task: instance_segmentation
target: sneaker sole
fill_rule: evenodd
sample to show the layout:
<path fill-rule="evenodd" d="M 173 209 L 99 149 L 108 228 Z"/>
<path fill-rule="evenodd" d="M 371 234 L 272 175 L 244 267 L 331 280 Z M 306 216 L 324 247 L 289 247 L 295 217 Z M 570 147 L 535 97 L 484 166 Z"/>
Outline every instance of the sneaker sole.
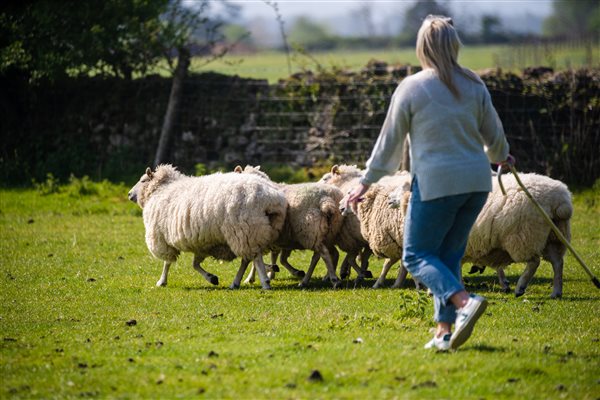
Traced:
<path fill-rule="evenodd" d="M 467 341 L 471 335 L 475 324 L 487 307 L 487 299 L 483 299 L 479 306 L 472 315 L 470 319 L 468 320 L 460 331 L 453 333 L 450 341 L 450 345 L 451 349 L 455 350 Z"/>

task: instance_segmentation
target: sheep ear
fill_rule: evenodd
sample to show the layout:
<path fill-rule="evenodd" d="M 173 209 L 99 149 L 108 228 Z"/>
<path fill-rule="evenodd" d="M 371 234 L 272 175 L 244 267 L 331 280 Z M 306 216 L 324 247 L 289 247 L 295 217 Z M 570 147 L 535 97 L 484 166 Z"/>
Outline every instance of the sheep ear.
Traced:
<path fill-rule="evenodd" d="M 257 171 L 260 170 L 261 166 L 260 168 L 260 165 L 256 166 L 255 168 Z"/>
<path fill-rule="evenodd" d="M 339 174 L 339 167 L 337 164 L 333 166 L 331 170 L 331 173 L 337 175 Z"/>
<path fill-rule="evenodd" d="M 241 166 L 239 165 L 238 165 L 234 168 L 234 172 L 237 173 L 242 173 L 243 170 Z"/>
<path fill-rule="evenodd" d="M 147 167 L 146 171 L 145 172 L 145 173 L 148 177 L 152 179 L 153 177 L 153 173 L 151 169 L 149 168 L 151 167 Z"/>

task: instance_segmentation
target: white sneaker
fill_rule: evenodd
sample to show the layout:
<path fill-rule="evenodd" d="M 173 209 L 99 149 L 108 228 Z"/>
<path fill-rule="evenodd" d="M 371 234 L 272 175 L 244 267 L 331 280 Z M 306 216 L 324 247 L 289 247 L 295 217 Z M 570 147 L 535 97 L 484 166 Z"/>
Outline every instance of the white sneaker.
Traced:
<path fill-rule="evenodd" d="M 457 310 L 457 314 L 454 331 L 450 340 L 450 346 L 452 349 L 456 349 L 468 340 L 472 333 L 475 324 L 486 308 L 488 302 L 484 297 L 476 295 L 472 295 L 465 306 Z"/>
<path fill-rule="evenodd" d="M 438 338 L 434 335 L 432 339 L 427 343 L 425 344 L 424 348 L 427 349 L 432 349 L 434 348 L 440 351 L 446 351 L 450 349 L 450 345 L 451 333 L 448 333 Z"/>

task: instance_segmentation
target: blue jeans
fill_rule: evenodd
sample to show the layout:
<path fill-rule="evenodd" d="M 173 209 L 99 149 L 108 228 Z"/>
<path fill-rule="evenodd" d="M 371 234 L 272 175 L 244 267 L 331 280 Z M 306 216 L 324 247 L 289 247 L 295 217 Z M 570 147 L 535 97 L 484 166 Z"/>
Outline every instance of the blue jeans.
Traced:
<path fill-rule="evenodd" d="M 434 296 L 434 321 L 439 322 L 454 323 L 456 318 L 456 307 L 449 300 L 451 296 L 464 289 L 461 277 L 461 260 L 465 251 L 469 233 L 488 196 L 488 192 L 477 192 L 448 196 L 427 201 L 421 200 L 416 177 L 413 177 L 412 194 L 408 207 L 404 230 L 403 263 L 409 272 L 427 286 L 432 292 Z"/>

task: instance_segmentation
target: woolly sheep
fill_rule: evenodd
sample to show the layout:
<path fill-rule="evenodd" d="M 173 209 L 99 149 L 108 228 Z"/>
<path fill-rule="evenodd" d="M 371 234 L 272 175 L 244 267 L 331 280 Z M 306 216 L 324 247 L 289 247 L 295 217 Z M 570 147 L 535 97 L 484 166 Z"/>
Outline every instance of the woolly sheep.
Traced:
<path fill-rule="evenodd" d="M 323 258 L 326 265 L 329 279 L 334 287 L 339 286 L 339 280 L 335 272 L 338 254 L 335 245 L 335 240 L 341 228 L 343 219 L 337 206 L 343 195 L 339 189 L 331 185 L 319 183 L 302 183 L 300 184 L 276 184 L 283 192 L 288 204 L 284 227 L 279 237 L 274 244 L 273 249 L 282 251 L 282 261 L 287 268 L 287 257 L 290 251 L 296 249 L 313 250 L 313 255 L 309 267 L 299 286 L 303 287 L 307 286 L 319 258 Z M 251 175 L 258 175 L 271 182 L 269 177 L 258 167 L 246 166 L 242 171 L 241 167 L 236 167 L 235 171 L 246 176 Z"/>
<path fill-rule="evenodd" d="M 202 269 L 201 262 L 208 256 L 224 260 L 232 260 L 237 257 L 242 257 L 242 266 L 254 260 L 264 289 L 271 288 L 262 259 L 262 254 L 275 240 L 282 230 L 286 212 L 286 200 L 282 193 L 267 186 L 257 177 L 241 177 L 236 173 L 216 174 L 199 177 L 185 176 L 170 165 L 159 165 L 153 173 L 149 167 L 129 193 L 129 199 L 135 202 L 143 209 L 146 243 L 151 253 L 164 262 L 163 272 L 156 286 L 166 286 L 169 268 L 182 251 L 194 253 L 193 267 L 210 283 L 218 285 L 218 278 Z M 232 287 L 238 286 L 242 276 L 238 273 Z"/>
<path fill-rule="evenodd" d="M 373 184 L 365 194 L 362 201 L 357 204 L 357 216 L 360 223 L 360 230 L 372 250 L 377 256 L 386 258 L 382 271 L 373 288 L 379 288 L 384 284 L 385 278 L 391 266 L 400 260 L 402 255 L 404 221 L 408 197 L 407 195 L 403 207 L 390 208 L 388 204 L 388 195 L 400 187 L 405 193 L 409 193 L 410 185 L 410 174 L 402 174 L 397 176 L 390 177 L 381 183 Z M 353 212 L 347 205 L 348 194 L 342 200 L 340 207 L 346 216 Z M 405 270 L 400 269 L 398 277 L 392 287 L 399 288 L 406 275 Z"/>
<path fill-rule="evenodd" d="M 503 269 L 512 263 L 525 262 L 527 267 L 517 282 L 515 293 L 517 297 L 523 295 L 540 262 L 540 257 L 550 262 L 554 272 L 552 298 L 562 297 L 563 258 L 567 247 L 558 239 L 542 216 L 519 186 L 512 174 L 505 174 L 502 178 L 507 194 L 503 195 L 495 179 L 493 189 L 470 234 L 463 262 L 489 266 L 498 270 L 500 282 L 504 290 L 508 289 L 504 276 Z M 566 238 L 570 240 L 570 221 L 573 211 L 571 195 L 566 185 L 561 182 L 542 175 L 528 173 L 519 175 L 524 185 L 551 218 Z M 398 203 L 402 192 L 391 194 L 391 203 Z"/>
<path fill-rule="evenodd" d="M 372 277 L 371 273 L 368 269 L 368 259 L 372 251 L 369 247 L 369 243 L 363 236 L 358 217 L 352 213 L 346 213 L 344 220 L 344 224 L 338 239 L 338 246 L 347 253 L 340 269 L 342 276 L 346 276 L 349 264 L 358 272 L 360 281 L 362 276 L 368 277 Z M 320 182 L 328 183 L 337 186 L 346 194 L 357 185 L 364 172 L 354 165 L 334 165 L 329 173 L 327 173 L 321 178 Z M 378 183 L 380 185 L 391 185 L 395 188 L 398 184 L 402 185 L 409 180 L 410 174 L 406 171 L 398 171 L 396 175 L 383 177 Z M 381 285 L 387 274 L 387 269 L 383 274 L 383 278 L 376 283 L 376 288 Z M 355 263 L 356 255 L 360 255 L 361 263 L 360 269 Z M 387 268 L 391 267 L 391 263 Z"/>
<path fill-rule="evenodd" d="M 358 275 L 357 281 L 361 280 L 365 277 L 371 278 L 372 274 L 368 269 L 368 258 L 372 252 L 367 241 L 363 236 L 360 229 L 360 223 L 356 214 L 347 214 L 344 218 L 336 243 L 341 250 L 347 253 L 342 263 L 340 269 L 340 275 L 343 280 L 349 276 L 349 270 L 350 266 L 355 269 Z M 347 193 L 355 187 L 364 173 L 354 165 L 334 165 L 331 170 L 322 177 L 318 182 L 337 186 L 343 193 Z M 359 256 L 362 264 L 358 267 L 356 260 Z"/>

